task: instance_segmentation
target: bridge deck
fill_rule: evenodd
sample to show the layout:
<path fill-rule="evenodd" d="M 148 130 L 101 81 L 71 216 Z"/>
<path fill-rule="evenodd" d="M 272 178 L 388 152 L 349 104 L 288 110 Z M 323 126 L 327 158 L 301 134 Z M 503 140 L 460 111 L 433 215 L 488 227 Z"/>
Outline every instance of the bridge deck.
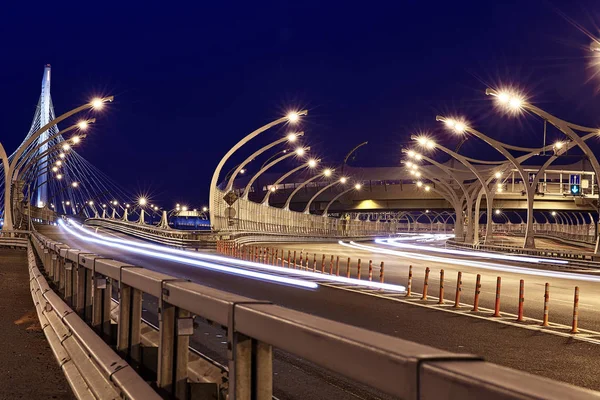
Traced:
<path fill-rule="evenodd" d="M 29 289 L 29 276 L 27 266 L 27 256 L 25 250 L 0 248 L 0 292 L 2 296 L 0 303 L 0 343 L 4 343 L 0 360 L 0 398 L 5 399 L 40 397 L 58 399 L 71 399 L 75 398 L 48 344 L 39 322 Z"/>

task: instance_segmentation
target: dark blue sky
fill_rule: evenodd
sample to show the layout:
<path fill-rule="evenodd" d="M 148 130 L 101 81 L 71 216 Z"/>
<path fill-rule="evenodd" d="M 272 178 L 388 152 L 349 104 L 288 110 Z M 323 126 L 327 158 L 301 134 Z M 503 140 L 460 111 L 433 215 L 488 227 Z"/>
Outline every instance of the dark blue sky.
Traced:
<path fill-rule="evenodd" d="M 595 1 L 552 2 L 532 1 L 503 2 L 485 1 L 303 2 L 109 2 L 13 2 L 2 5 L 0 31 L 2 54 L 2 141 L 11 152 L 27 133 L 39 94 L 43 64 L 53 65 L 52 95 L 57 113 L 63 112 L 98 94 L 115 94 L 116 100 L 102 116 L 80 151 L 90 161 L 132 192 L 149 191 L 164 207 L 178 201 L 199 206 L 207 201 L 209 179 L 220 157 L 245 134 L 296 106 L 310 109 L 303 125 L 307 144 L 329 164 L 338 163 L 353 146 L 368 139 L 370 143 L 358 155 L 354 165 L 399 165 L 400 149 L 417 130 L 429 130 L 450 146 L 457 141 L 440 130 L 434 119 L 437 113 L 465 115 L 473 124 L 488 134 L 513 144 L 541 145 L 541 121 L 528 117 L 513 121 L 497 114 L 483 92 L 488 84 L 515 83 L 527 89 L 534 102 L 566 119 L 593 126 L 600 125 L 598 81 L 590 78 L 588 38 L 560 14 L 564 13 L 592 32 L 599 17 Z M 480 143 L 468 141 L 464 151 L 486 157 L 496 157 Z M 284 133 L 275 129 L 240 153 L 240 157 Z"/>

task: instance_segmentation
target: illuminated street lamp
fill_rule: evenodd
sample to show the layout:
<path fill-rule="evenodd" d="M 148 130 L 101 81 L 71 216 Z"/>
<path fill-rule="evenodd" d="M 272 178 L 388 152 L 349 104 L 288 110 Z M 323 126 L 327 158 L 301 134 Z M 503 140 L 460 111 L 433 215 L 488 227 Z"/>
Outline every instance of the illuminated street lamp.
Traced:
<path fill-rule="evenodd" d="M 327 217 L 328 211 L 331 205 L 340 197 L 349 192 L 354 190 L 359 191 L 360 191 L 362 187 L 362 183 L 356 183 L 354 186 L 348 189 L 341 192 L 331 199 L 326 206 L 322 214 L 322 216 Z"/>

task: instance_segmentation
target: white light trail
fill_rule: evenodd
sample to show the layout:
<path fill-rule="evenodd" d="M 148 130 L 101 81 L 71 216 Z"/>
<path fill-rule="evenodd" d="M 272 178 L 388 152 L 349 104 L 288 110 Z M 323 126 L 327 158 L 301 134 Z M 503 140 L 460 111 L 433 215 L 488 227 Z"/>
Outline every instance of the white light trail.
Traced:
<path fill-rule="evenodd" d="M 319 286 L 315 283 L 297 279 L 284 277 L 258 272 L 220 265 L 216 264 L 184 257 L 147 250 L 107 240 L 84 236 L 67 227 L 63 221 L 59 219 L 59 225 L 68 232 L 73 235 L 82 240 L 128 251 L 148 256 L 186 264 L 227 273 L 258 279 L 300 287 L 314 289 Z"/>
<path fill-rule="evenodd" d="M 132 246 L 154 250 L 163 253 L 169 253 L 174 254 L 188 258 L 195 258 L 236 265 L 242 267 L 259 269 L 276 273 L 282 273 L 337 283 L 341 283 L 349 285 L 400 292 L 404 292 L 407 289 L 401 285 L 389 284 L 371 281 L 348 278 L 334 275 L 330 275 L 297 269 L 293 269 L 268 265 L 260 263 L 217 255 L 180 250 L 164 246 L 130 240 L 114 238 L 110 238 L 93 232 L 86 228 L 69 220 L 72 225 L 79 230 L 104 241 L 126 244 Z"/>
<path fill-rule="evenodd" d="M 401 240 L 407 240 L 407 238 L 395 238 L 393 239 L 376 239 L 375 242 L 379 244 L 414 250 L 427 251 L 440 253 L 492 259 L 533 263 L 541 263 L 568 264 L 568 261 L 562 260 L 551 259 L 531 257 L 512 255 L 484 252 L 451 249 L 402 243 L 397 242 Z"/>
<path fill-rule="evenodd" d="M 406 252 L 358 244 L 352 241 L 348 243 L 338 241 L 340 245 L 356 249 L 369 251 L 374 253 L 390 255 L 418 260 L 435 262 L 462 266 L 466 266 L 484 269 L 513 273 L 556 278 L 580 281 L 596 282 L 600 282 L 600 276 L 545 270 L 523 267 L 510 266 L 506 265 L 459 259 L 455 259 L 438 256 L 432 256 L 423 254 Z"/>

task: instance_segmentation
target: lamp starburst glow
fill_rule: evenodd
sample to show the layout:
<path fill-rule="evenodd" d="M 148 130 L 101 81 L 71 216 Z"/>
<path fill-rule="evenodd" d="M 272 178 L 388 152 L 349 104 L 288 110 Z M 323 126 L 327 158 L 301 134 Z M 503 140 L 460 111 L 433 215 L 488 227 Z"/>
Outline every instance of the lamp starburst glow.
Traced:
<path fill-rule="evenodd" d="M 287 140 L 290 142 L 295 142 L 297 139 L 297 135 L 295 133 L 291 133 L 287 135 Z"/>
<path fill-rule="evenodd" d="M 296 112 L 290 112 L 287 114 L 287 118 L 290 123 L 294 123 L 298 122 L 300 117 L 298 113 Z"/>
<path fill-rule="evenodd" d="M 411 168 L 413 164 L 413 163 L 409 161 L 405 163 L 406 167 Z"/>
<path fill-rule="evenodd" d="M 68 143 L 64 143 L 62 146 L 62 148 L 64 151 L 68 151 L 70 149 L 70 145 Z"/>
<path fill-rule="evenodd" d="M 317 160 L 314 159 L 310 159 L 307 164 L 308 164 L 309 167 L 312 168 L 316 167 L 317 163 Z"/>
<path fill-rule="evenodd" d="M 427 185 L 424 189 L 425 189 L 425 191 L 429 192 L 431 189 L 431 187 Z"/>
<path fill-rule="evenodd" d="M 495 178 L 497 179 L 501 178 L 502 174 L 499 170 L 498 172 L 495 173 Z"/>
<path fill-rule="evenodd" d="M 494 96 L 496 101 L 497 106 L 506 112 L 514 114 L 521 112 L 526 101 L 525 96 L 518 90 L 514 88 L 503 88 L 496 91 L 490 89 L 486 90 L 486 94 Z"/>
<path fill-rule="evenodd" d="M 354 188 L 357 190 L 360 190 L 362 186 L 360 183 L 356 183 L 358 184 L 355 184 Z"/>
<path fill-rule="evenodd" d="M 274 192 L 276 191 L 276 187 L 275 186 L 271 186 L 269 190 L 273 193 Z"/>
<path fill-rule="evenodd" d="M 418 186 L 416 187 L 420 187 L 419 188 L 423 186 L 423 182 L 419 181 L 417 181 L 416 185 Z"/>
<path fill-rule="evenodd" d="M 554 148 L 558 150 L 559 150 L 563 148 L 564 144 L 565 143 L 561 141 L 557 141 L 556 143 L 555 141 Z"/>
<path fill-rule="evenodd" d="M 552 211 L 551 214 L 552 216 L 556 216 L 556 211 Z"/>
<path fill-rule="evenodd" d="M 295 151 L 295 153 L 299 156 L 303 156 L 305 153 L 305 149 L 303 148 L 297 148 Z"/>
<path fill-rule="evenodd" d="M 203 212 L 207 212 L 208 210 L 209 209 L 205 206 L 203 206 L 202 209 Z"/>
<path fill-rule="evenodd" d="M 138 204 L 141 206 L 145 206 L 147 203 L 147 199 L 144 197 L 140 197 L 138 200 Z"/>
<path fill-rule="evenodd" d="M 64 153 L 60 153 L 59 156 L 59 158 L 64 159 L 66 155 Z"/>
<path fill-rule="evenodd" d="M 79 136 L 74 136 L 70 138 L 73 143 L 74 144 L 76 144 L 80 143 L 81 139 Z"/>
<path fill-rule="evenodd" d="M 339 181 L 340 183 L 345 184 L 347 182 L 347 178 L 345 177 L 341 177 Z"/>
<path fill-rule="evenodd" d="M 79 129 L 81 130 L 85 130 L 87 129 L 89 125 L 87 121 L 83 120 L 85 121 L 81 121 L 77 124 Z"/>
<path fill-rule="evenodd" d="M 94 98 L 91 102 L 92 107 L 95 109 L 99 110 L 103 108 L 104 104 L 103 100 L 100 98 Z"/>
<path fill-rule="evenodd" d="M 418 143 L 422 146 L 428 149 L 433 149 L 435 146 L 435 142 L 426 136 L 422 135 L 417 138 Z"/>
<path fill-rule="evenodd" d="M 60 180 L 61 178 L 62 180 L 63 176 L 62 174 L 58 174 L 57 173 L 56 178 Z"/>
<path fill-rule="evenodd" d="M 323 175 L 326 177 L 330 177 L 332 174 L 332 170 L 330 169 L 326 169 L 323 171 Z"/>
<path fill-rule="evenodd" d="M 58 167 L 54 166 L 53 168 L 52 166 L 52 171 L 55 172 L 59 171 L 58 170 Z"/>
<path fill-rule="evenodd" d="M 77 182 L 72 182 L 71 186 L 75 188 L 77 188 L 79 185 L 79 183 Z"/>
<path fill-rule="evenodd" d="M 420 160 L 422 159 L 422 155 L 417 153 L 416 155 L 415 153 L 415 159 Z"/>
<path fill-rule="evenodd" d="M 88 203 L 91 207 L 94 203 L 91 199 Z"/>
<path fill-rule="evenodd" d="M 500 215 L 502 211 L 500 209 L 496 209 L 495 212 L 496 215 Z"/>
<path fill-rule="evenodd" d="M 408 154 L 408 156 L 412 158 L 415 157 L 415 153 L 416 154 L 414 150 L 409 150 L 407 154 Z"/>

